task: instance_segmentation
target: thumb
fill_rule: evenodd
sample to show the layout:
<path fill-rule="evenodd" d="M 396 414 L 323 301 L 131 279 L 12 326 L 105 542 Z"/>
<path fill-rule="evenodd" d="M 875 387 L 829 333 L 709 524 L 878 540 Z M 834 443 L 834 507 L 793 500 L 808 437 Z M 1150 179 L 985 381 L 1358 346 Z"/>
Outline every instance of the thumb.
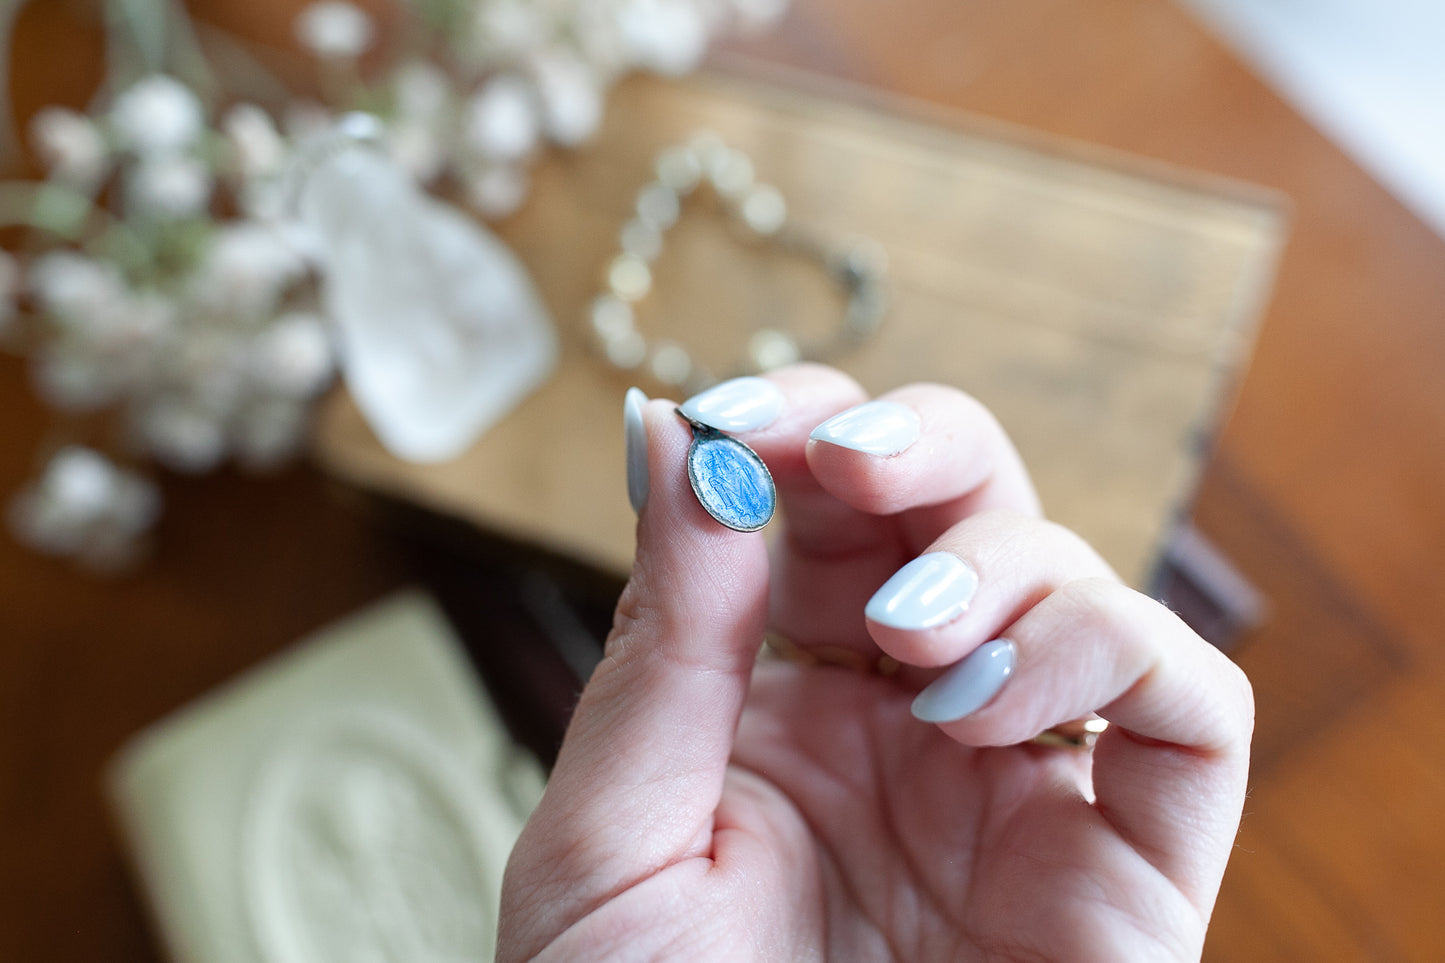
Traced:
<path fill-rule="evenodd" d="M 603 659 L 582 694 L 542 801 L 524 833 L 508 871 L 509 885 L 524 875 L 527 904 L 552 903 L 548 911 L 575 921 L 602 901 L 670 864 L 710 852 L 713 815 L 719 802 L 733 738 L 764 629 L 768 575 L 766 546 L 760 533 L 737 533 L 715 522 L 696 501 L 687 479 L 686 456 L 691 431 L 668 402 L 651 401 L 634 388 L 627 401 L 630 487 L 634 505 L 640 505 L 636 556 L 630 580 L 622 595 Z"/>

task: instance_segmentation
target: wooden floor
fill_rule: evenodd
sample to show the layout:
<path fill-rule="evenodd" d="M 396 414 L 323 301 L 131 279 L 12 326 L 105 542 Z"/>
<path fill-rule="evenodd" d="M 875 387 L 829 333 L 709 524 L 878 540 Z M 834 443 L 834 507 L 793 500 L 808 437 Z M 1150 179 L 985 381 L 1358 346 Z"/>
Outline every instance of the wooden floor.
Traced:
<path fill-rule="evenodd" d="M 1445 245 L 1284 105 L 1182 12 L 1163 0 L 796 0 L 782 31 L 734 51 L 1285 191 L 1294 204 L 1292 233 L 1253 363 L 1198 491 L 1196 522 L 1270 598 L 1271 619 L 1235 653 L 1255 681 L 1260 712 L 1251 800 L 1205 954 L 1209 960 L 1433 960 L 1445 958 L 1445 760 L 1436 739 L 1445 698 L 1445 652 L 1440 642 L 1445 568 Z M 151 568 L 125 581 L 95 581 L 0 543 L 0 960 L 151 960 L 160 958 L 97 792 L 102 763 L 129 733 L 299 635 L 427 571 L 307 469 L 266 481 L 231 475 L 167 483 L 161 551 Z M 27 477 L 48 437 L 20 363 L 0 360 L 0 494 L 8 495 Z"/>

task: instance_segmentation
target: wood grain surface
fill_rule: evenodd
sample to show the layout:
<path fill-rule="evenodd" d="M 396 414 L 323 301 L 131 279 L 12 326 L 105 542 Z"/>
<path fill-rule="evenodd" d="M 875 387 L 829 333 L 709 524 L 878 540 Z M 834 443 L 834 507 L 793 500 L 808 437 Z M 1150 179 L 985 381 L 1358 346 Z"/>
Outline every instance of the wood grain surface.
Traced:
<path fill-rule="evenodd" d="M 1282 190 L 1292 201 L 1292 229 L 1251 367 L 1218 442 L 1196 500 L 1196 520 L 1271 598 L 1272 620 L 1237 652 L 1258 686 L 1260 754 L 1244 826 L 1205 952 L 1209 960 L 1434 960 L 1445 946 L 1438 896 L 1445 888 L 1445 767 L 1434 741 L 1445 684 L 1441 637 L 1445 454 L 1445 323 L 1445 245 L 1175 7 L 1160 0 L 894 0 L 799 0 L 776 35 L 730 48 L 730 55 L 795 68 Z M 203 480 L 167 479 L 168 508 L 154 564 L 124 581 L 99 582 L 0 541 L 0 960 L 158 960 L 98 791 L 101 764 L 133 730 L 314 628 L 439 565 L 436 555 L 403 551 L 306 468 L 261 481 L 227 473 Z M 94 56 L 74 52 L 77 35 L 67 4 L 32 3 L 25 15 L 29 56 L 16 63 L 17 102 L 32 109 L 58 89 L 80 101 Z M 0 492 L 11 493 L 33 469 L 46 424 L 19 362 L 0 360 Z M 451 570 L 443 580 L 480 603 L 471 610 L 477 637 L 524 633 L 503 580 Z M 532 679 L 510 664 L 497 691 L 515 701 Z M 216 17 L 240 21 L 241 0 L 215 0 Z"/>

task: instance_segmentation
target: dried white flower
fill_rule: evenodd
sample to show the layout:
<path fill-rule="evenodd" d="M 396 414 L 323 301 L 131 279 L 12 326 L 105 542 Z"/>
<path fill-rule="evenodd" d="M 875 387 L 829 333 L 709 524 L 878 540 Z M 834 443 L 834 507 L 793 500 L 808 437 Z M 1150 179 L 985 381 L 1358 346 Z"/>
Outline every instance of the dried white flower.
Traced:
<path fill-rule="evenodd" d="M 391 158 L 414 179 L 421 183 L 427 183 L 439 176 L 446 166 L 448 160 L 441 134 L 432 124 L 401 118 L 389 127 L 386 136 L 387 150 Z"/>
<path fill-rule="evenodd" d="M 647 69 L 669 76 L 679 76 L 695 70 L 704 55 L 709 37 L 708 25 L 704 15 L 697 5 L 686 0 L 625 0 L 616 11 L 618 29 L 624 46 L 633 62 Z"/>
<path fill-rule="evenodd" d="M 106 458 L 94 450 L 78 445 L 70 445 L 58 451 L 47 467 L 41 482 L 42 490 L 71 516 L 82 523 L 93 521 L 103 514 L 112 501 L 116 482 L 116 469 Z"/>
<path fill-rule="evenodd" d="M 242 412 L 235 424 L 232 441 L 236 456 L 243 466 L 251 470 L 262 471 L 273 469 L 299 454 L 304 446 L 309 425 L 307 409 L 303 404 L 290 400 L 268 399 L 252 405 Z"/>
<path fill-rule="evenodd" d="M 109 163 L 109 151 L 102 132 L 89 116 L 65 107 L 51 106 L 38 111 L 31 120 L 30 131 L 37 152 L 42 162 L 56 178 L 84 189 L 92 188 L 104 175 Z"/>
<path fill-rule="evenodd" d="M 149 289 L 130 292 L 126 298 L 117 305 L 110 329 L 102 333 L 98 332 L 97 343 L 128 376 L 139 378 L 146 376 L 146 367 L 158 345 L 177 332 L 180 309 L 176 301 L 158 291 Z"/>
<path fill-rule="evenodd" d="M 404 120 L 436 121 L 447 110 L 451 102 L 452 86 L 446 74 L 434 65 L 425 61 L 413 60 L 399 67 L 392 80 L 396 116 Z"/>
<path fill-rule="evenodd" d="M 308 266 L 280 229 L 258 221 L 245 220 L 226 223 L 215 232 L 189 285 L 189 296 L 196 305 L 215 314 L 236 319 L 255 319 L 272 311 L 286 288 L 305 275 Z"/>
<path fill-rule="evenodd" d="M 287 398 L 305 399 L 316 395 L 328 385 L 334 372 L 333 348 L 325 321 L 316 313 L 296 311 L 281 316 L 265 331 L 258 336 L 251 349 L 251 367 L 255 378 L 265 389 Z"/>
<path fill-rule="evenodd" d="M 287 138 L 298 147 L 303 147 L 317 138 L 331 134 L 333 124 L 333 116 L 325 107 L 313 101 L 293 100 L 288 102 L 284 110 L 282 128 Z"/>
<path fill-rule="evenodd" d="M 54 454 L 38 480 L 30 484 L 9 506 L 8 521 L 17 538 L 39 551 L 61 557 L 71 556 L 92 567 L 114 570 L 137 559 L 141 549 L 140 536 L 153 525 L 159 514 L 160 496 L 154 484 L 134 473 L 118 468 L 101 453 L 79 445 L 68 445 Z"/>
<path fill-rule="evenodd" d="M 32 363 L 31 374 L 38 394 L 50 406 L 62 411 L 91 411 L 106 407 L 118 400 L 119 388 L 112 370 L 99 355 L 70 346 L 50 346 L 35 357 Z"/>
<path fill-rule="evenodd" d="M 496 219 L 504 217 L 517 210 L 525 199 L 529 188 L 529 180 L 525 169 L 516 164 L 497 164 L 493 165 L 479 165 L 465 175 L 469 203 L 483 218 Z"/>
<path fill-rule="evenodd" d="M 222 127 L 230 144 L 238 169 L 243 177 L 249 179 L 271 176 L 278 172 L 287 155 L 286 145 L 270 115 L 256 104 L 242 103 L 231 108 L 224 117 Z"/>
<path fill-rule="evenodd" d="M 603 90 L 601 81 L 588 65 L 576 56 L 561 52 L 552 52 L 534 59 L 532 69 L 541 106 L 543 127 L 548 137 L 562 146 L 575 147 L 590 139 L 600 125 L 603 113 Z"/>
<path fill-rule="evenodd" d="M 142 414 L 137 427 L 142 440 L 153 455 L 160 463 L 176 471 L 193 474 L 201 474 L 215 468 L 226 454 L 226 435 L 215 419 L 199 409 L 180 401 L 158 401 Z"/>
<path fill-rule="evenodd" d="M 29 274 L 29 288 L 39 305 L 65 327 L 82 331 L 93 330 L 104 326 L 118 303 L 127 296 L 127 286 L 117 267 L 111 262 L 99 261 L 73 251 L 61 249 L 42 254 L 32 265 Z"/>
<path fill-rule="evenodd" d="M 201 214 L 209 205 L 213 184 L 211 171 L 198 159 L 180 154 L 155 154 L 143 158 L 126 176 L 127 200 L 141 215 L 168 220 L 176 220 Z"/>
<path fill-rule="evenodd" d="M 788 5 L 788 0 L 730 0 L 733 11 L 744 29 L 753 30 L 762 29 L 775 25 L 785 13 Z"/>
<path fill-rule="evenodd" d="M 204 112 L 200 101 L 191 89 L 173 78 L 157 74 L 141 80 L 118 96 L 109 114 L 109 123 L 120 145 L 142 156 L 179 153 L 188 149 L 197 142 L 204 128 Z"/>
<path fill-rule="evenodd" d="M 503 161 L 520 159 L 530 153 L 536 145 L 540 134 L 540 121 L 533 91 L 528 83 L 516 75 L 502 74 L 488 81 L 473 97 L 467 107 L 464 134 L 466 145 L 482 157 Z"/>
<path fill-rule="evenodd" d="M 549 39 L 549 25 L 544 18 L 543 5 L 522 0 L 492 0 L 475 5 L 474 39 L 483 57 L 491 59 L 516 59 L 543 47 Z"/>
<path fill-rule="evenodd" d="M 315 55 L 322 58 L 349 59 L 357 57 L 370 46 L 373 35 L 372 23 L 367 14 L 355 5 L 344 0 L 320 0 L 303 9 L 296 20 L 295 29 L 298 40 Z"/>

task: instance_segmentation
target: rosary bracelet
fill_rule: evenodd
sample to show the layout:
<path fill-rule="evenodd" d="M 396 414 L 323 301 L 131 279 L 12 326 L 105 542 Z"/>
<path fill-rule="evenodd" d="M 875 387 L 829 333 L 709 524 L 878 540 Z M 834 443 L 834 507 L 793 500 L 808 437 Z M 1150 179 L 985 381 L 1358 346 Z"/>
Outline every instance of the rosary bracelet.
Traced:
<path fill-rule="evenodd" d="M 620 370 L 643 373 L 663 385 L 692 394 L 719 380 L 675 340 L 649 340 L 637 329 L 635 307 L 653 288 L 653 266 L 663 249 L 666 232 L 679 220 L 683 201 L 708 187 L 747 237 L 817 261 L 840 287 L 846 302 L 837 330 L 828 338 L 807 345 L 781 327 L 767 327 L 754 332 L 747 342 L 746 355 L 728 376 L 762 372 L 800 360 L 826 360 L 861 344 L 876 332 L 887 310 L 886 255 L 876 243 L 863 238 L 829 242 L 789 223 L 786 201 L 775 187 L 755 180 L 753 161 L 709 132 L 699 132 L 685 143 L 663 149 L 654 160 L 654 178 L 637 195 L 633 215 L 619 230 L 620 250 L 605 271 L 605 290 L 591 302 L 587 319 L 593 347 L 608 363 Z"/>

